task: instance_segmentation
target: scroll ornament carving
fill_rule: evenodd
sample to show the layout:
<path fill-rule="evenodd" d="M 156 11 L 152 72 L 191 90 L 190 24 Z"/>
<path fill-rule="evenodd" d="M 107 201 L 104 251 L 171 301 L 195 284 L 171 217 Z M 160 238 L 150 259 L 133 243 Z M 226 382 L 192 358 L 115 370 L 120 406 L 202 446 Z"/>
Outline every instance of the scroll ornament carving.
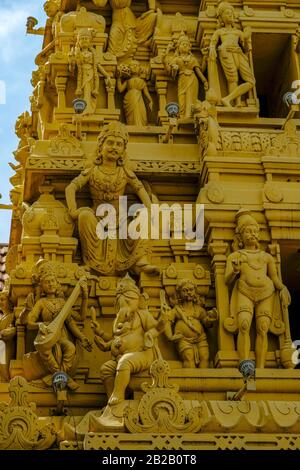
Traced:
<path fill-rule="evenodd" d="M 0 403 L 0 450 L 45 450 L 50 448 L 55 441 L 56 435 L 53 424 L 48 422 L 46 425 L 44 420 L 41 422 L 35 412 L 36 404 L 28 401 L 29 386 L 26 380 L 22 377 L 17 376 L 10 381 L 9 387 L 10 403 Z"/>
<path fill-rule="evenodd" d="M 188 412 L 183 401 L 178 392 L 178 387 L 169 384 L 170 367 L 166 361 L 160 359 L 151 364 L 150 373 L 152 377 L 152 385 L 146 383 L 141 386 L 145 393 L 140 402 L 137 410 L 129 406 L 125 408 L 124 414 L 125 422 L 125 426 L 129 432 L 133 433 L 148 432 L 173 433 L 178 433 L 198 432 L 203 424 L 202 419 L 202 410 L 201 406 L 192 409 Z"/>

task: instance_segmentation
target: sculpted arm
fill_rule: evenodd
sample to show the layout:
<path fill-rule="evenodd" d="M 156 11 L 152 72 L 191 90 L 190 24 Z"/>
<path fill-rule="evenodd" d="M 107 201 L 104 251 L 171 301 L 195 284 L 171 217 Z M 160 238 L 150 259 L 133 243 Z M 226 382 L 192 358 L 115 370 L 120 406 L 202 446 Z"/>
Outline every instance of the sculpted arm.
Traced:
<path fill-rule="evenodd" d="M 215 60 L 217 56 L 216 51 L 216 47 L 219 41 L 220 37 L 220 35 L 219 30 L 216 30 L 213 35 L 210 44 L 209 49 L 210 53 L 209 51 L 210 58 Z"/>
<path fill-rule="evenodd" d="M 147 209 L 150 210 L 151 208 L 151 201 L 149 196 L 142 183 L 137 177 L 134 172 L 127 170 L 125 170 L 127 174 L 128 180 L 129 185 L 131 186 L 135 193 L 140 199 Z"/>
<path fill-rule="evenodd" d="M 282 283 L 278 276 L 274 259 L 271 255 L 268 255 L 269 260 L 268 261 L 268 274 L 271 279 L 272 280 L 275 287 L 280 293 L 280 298 L 283 304 L 287 307 L 291 302 L 291 300 L 289 292 L 285 285 Z"/>
<path fill-rule="evenodd" d="M 238 255 L 238 253 L 232 253 L 227 259 L 225 274 L 225 283 L 228 285 L 232 283 L 235 279 L 237 275 L 240 271 L 240 261 Z"/>
<path fill-rule="evenodd" d="M 34 306 L 30 313 L 28 314 L 27 321 L 27 326 L 29 330 L 34 330 L 39 328 L 40 324 L 43 324 L 40 322 L 38 322 L 38 320 L 42 312 L 42 303 L 40 299 Z"/>
<path fill-rule="evenodd" d="M 70 212 L 71 216 L 75 214 L 77 210 L 76 195 L 77 190 L 81 189 L 88 181 L 89 179 L 89 174 L 90 173 L 85 170 L 79 176 L 72 180 L 70 184 L 67 186 L 65 192 L 67 205 Z"/>

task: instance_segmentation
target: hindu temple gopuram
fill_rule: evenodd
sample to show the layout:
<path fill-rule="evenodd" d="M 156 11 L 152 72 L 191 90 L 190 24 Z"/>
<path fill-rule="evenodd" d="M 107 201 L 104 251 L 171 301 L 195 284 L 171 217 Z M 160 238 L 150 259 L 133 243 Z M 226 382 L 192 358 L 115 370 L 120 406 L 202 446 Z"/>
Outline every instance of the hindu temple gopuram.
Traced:
<path fill-rule="evenodd" d="M 32 60 L 32 90 L 27 109 L 17 118 L 15 130 L 20 142 L 13 156 L 15 173 L 11 179 L 12 222 L 6 264 L 7 275 L 0 296 L 0 338 L 6 357 L 0 367 L 0 450 L 214 449 L 300 449 L 300 361 L 297 349 L 300 345 L 300 132 L 300 0 L 72 0 L 47 0 L 43 6 L 47 17 L 45 26 L 30 16 L 24 29 L 24 41 L 30 42 L 32 33 L 41 37 L 41 51 Z"/>

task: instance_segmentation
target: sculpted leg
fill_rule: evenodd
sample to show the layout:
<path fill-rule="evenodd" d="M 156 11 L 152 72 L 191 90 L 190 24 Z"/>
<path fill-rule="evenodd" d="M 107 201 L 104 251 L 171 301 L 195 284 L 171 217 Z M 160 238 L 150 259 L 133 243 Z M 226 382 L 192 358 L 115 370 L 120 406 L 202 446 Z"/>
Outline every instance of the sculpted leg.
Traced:
<path fill-rule="evenodd" d="M 192 347 L 191 349 L 186 349 L 180 353 L 183 363 L 183 367 L 186 368 L 196 368 L 196 365 L 194 359 L 194 355 Z"/>
<path fill-rule="evenodd" d="M 121 358 L 118 363 L 114 385 L 113 391 L 108 403 L 111 405 L 115 405 L 126 399 L 125 398 L 125 392 L 128 385 L 130 381 L 131 374 L 141 372 L 149 368 L 153 361 L 154 357 L 152 349 L 148 349 L 148 350 L 141 352 L 126 353 Z"/>
<path fill-rule="evenodd" d="M 238 327 L 239 329 L 237 341 L 237 348 L 239 355 L 240 361 L 247 359 L 249 359 L 251 346 L 250 345 L 250 333 L 249 335 L 252 319 L 253 314 L 248 310 L 241 310 L 238 314 Z"/>
<path fill-rule="evenodd" d="M 200 344 L 199 347 L 199 354 L 200 360 L 199 367 L 202 368 L 208 368 L 209 366 L 209 350 L 208 345 L 206 339 L 204 343 L 205 344 Z"/>
<path fill-rule="evenodd" d="M 264 368 L 265 364 L 266 356 L 268 348 L 268 333 L 270 325 L 271 318 L 268 314 L 271 310 L 265 310 L 264 314 L 257 316 L 256 321 L 256 342 L 255 346 L 256 362 L 256 368 Z M 257 314 L 260 314 L 265 304 L 270 302 L 270 299 L 267 299 L 258 306 L 258 310 Z"/>

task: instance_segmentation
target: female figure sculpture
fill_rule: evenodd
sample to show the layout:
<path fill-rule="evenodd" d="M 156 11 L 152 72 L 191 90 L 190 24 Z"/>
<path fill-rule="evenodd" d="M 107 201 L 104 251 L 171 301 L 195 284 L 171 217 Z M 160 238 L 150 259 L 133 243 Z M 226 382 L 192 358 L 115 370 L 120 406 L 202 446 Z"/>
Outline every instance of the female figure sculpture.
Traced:
<path fill-rule="evenodd" d="M 98 273 L 112 275 L 118 272 L 124 272 L 131 268 L 149 273 L 158 273 L 158 267 L 149 264 L 147 256 L 149 249 L 147 240 L 134 240 L 127 238 L 107 237 L 103 239 L 97 235 L 97 225 L 101 219 L 95 215 L 99 205 L 110 203 L 119 214 L 119 197 L 124 195 L 127 184 L 131 186 L 146 208 L 150 209 L 151 201 L 143 185 L 137 178 L 134 172 L 129 169 L 126 163 L 126 148 L 128 140 L 128 134 L 125 126 L 118 122 L 112 122 L 104 127 L 98 138 L 97 153 L 97 159 L 92 167 L 84 171 L 70 183 L 66 190 L 66 198 L 71 217 L 78 220 L 78 226 L 84 263 Z M 77 208 L 75 197 L 77 191 L 87 184 L 89 185 L 93 203 L 93 209 L 88 207 Z"/>
<path fill-rule="evenodd" d="M 153 34 L 157 18 L 157 14 L 155 11 L 155 0 L 148 0 L 149 10 L 138 18 L 136 18 L 130 7 L 131 7 L 132 0 L 109 0 L 110 5 L 113 11 L 111 29 L 110 27 L 109 38 L 108 51 L 119 59 L 133 57 L 138 44 L 145 43 Z M 107 0 L 93 0 L 93 3 L 100 8 L 105 7 L 108 2 Z"/>
<path fill-rule="evenodd" d="M 40 260 L 37 265 L 38 269 L 36 279 L 40 286 L 43 296 L 37 300 L 32 309 L 28 314 L 26 323 L 29 330 L 35 330 L 39 329 L 39 334 L 47 335 L 48 332 L 47 327 L 60 313 L 66 302 L 60 291 L 60 287 L 54 265 L 44 260 Z M 52 385 L 52 375 L 56 372 L 63 371 L 73 376 L 76 351 L 75 345 L 70 338 L 70 334 L 79 340 L 83 348 L 91 351 L 92 345 L 88 339 L 81 332 L 70 310 L 68 318 L 65 321 L 56 341 L 54 345 L 38 353 L 45 369 L 49 374 L 42 379 L 48 385 Z M 68 387 L 73 390 L 78 388 L 78 384 L 69 376 L 68 383 Z M 87 290 L 82 283 L 83 300 L 82 308 L 85 308 L 85 304 L 87 300 Z"/>
<path fill-rule="evenodd" d="M 166 51 L 166 55 L 164 59 L 164 63 L 166 70 L 171 76 L 174 79 L 178 77 L 178 97 L 180 117 L 190 118 L 192 113 L 192 106 L 198 101 L 199 87 L 199 79 L 204 85 L 204 89 L 208 91 L 208 83 L 195 56 L 191 53 L 191 44 L 189 38 L 184 34 L 179 37 L 174 55 L 170 57 L 170 52 L 173 48 L 173 43 L 169 44 Z"/>
<path fill-rule="evenodd" d="M 128 66 L 122 65 L 120 71 L 120 76 L 117 81 L 117 87 L 119 92 L 122 93 L 127 90 L 123 102 L 126 119 L 126 123 L 129 125 L 143 126 L 147 125 L 147 112 L 144 100 L 144 96 L 147 99 L 149 110 L 152 111 L 153 103 L 145 80 L 141 77 L 142 73 L 142 68 L 138 61 L 132 60 Z"/>

